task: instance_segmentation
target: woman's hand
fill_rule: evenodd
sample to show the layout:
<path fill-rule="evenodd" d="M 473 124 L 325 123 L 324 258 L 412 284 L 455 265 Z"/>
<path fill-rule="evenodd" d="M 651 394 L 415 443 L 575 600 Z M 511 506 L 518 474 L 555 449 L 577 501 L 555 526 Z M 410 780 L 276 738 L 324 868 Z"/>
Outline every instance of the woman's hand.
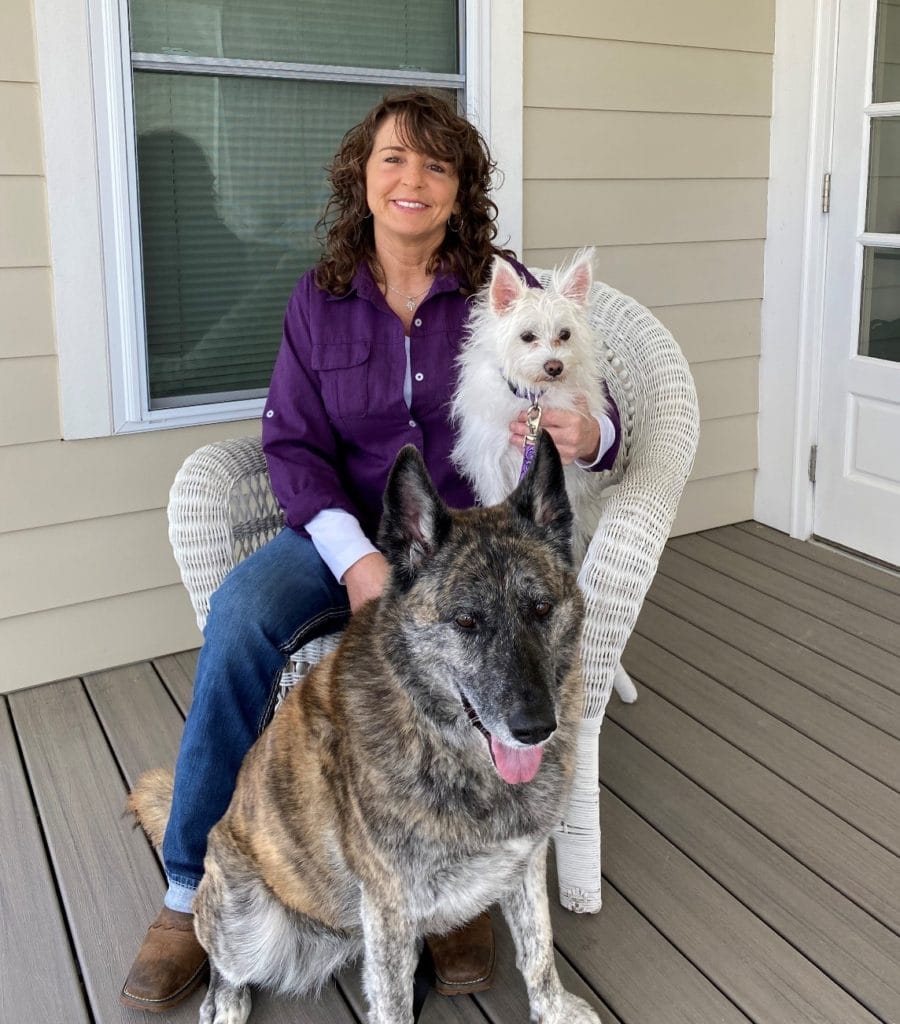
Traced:
<path fill-rule="evenodd" d="M 376 551 L 362 557 L 345 571 L 344 576 L 351 612 L 355 612 L 364 603 L 381 595 L 389 575 L 389 566 L 383 555 Z"/>
<path fill-rule="evenodd" d="M 600 426 L 596 418 L 588 411 L 586 399 L 579 395 L 575 400 L 576 410 L 546 409 L 542 412 L 541 427 L 547 429 L 554 441 L 564 465 L 572 463 L 576 458 L 588 463 L 592 463 L 596 458 L 600 443 Z M 520 449 L 524 449 L 524 440 L 528 430 L 526 423 L 528 415 L 524 412 L 510 424 L 510 441 Z"/>

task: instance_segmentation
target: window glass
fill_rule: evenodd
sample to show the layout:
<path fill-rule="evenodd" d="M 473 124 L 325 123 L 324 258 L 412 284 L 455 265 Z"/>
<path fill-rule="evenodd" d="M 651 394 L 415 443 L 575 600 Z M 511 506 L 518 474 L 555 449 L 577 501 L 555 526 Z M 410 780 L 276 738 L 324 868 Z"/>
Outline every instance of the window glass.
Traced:
<path fill-rule="evenodd" d="M 280 338 L 285 304 L 298 277 L 317 260 L 319 249 L 314 230 L 327 198 L 326 169 L 346 126 L 357 122 L 385 91 L 379 86 L 135 72 L 134 83 L 150 394 L 157 408 L 172 396 L 230 396 L 230 392 L 266 389 Z"/>
<path fill-rule="evenodd" d="M 864 251 L 860 334 L 858 351 L 860 355 L 900 363 L 900 249 L 874 248 L 867 247 Z"/>
<path fill-rule="evenodd" d="M 875 55 L 873 75 L 873 103 L 900 101 L 900 9 L 895 0 L 879 0 L 877 10 Z"/>
<path fill-rule="evenodd" d="M 417 70 L 457 73 L 459 60 L 458 5 L 450 0 L 282 0 L 131 0 L 132 47 L 135 52 L 203 56 L 328 65 Z"/>
<path fill-rule="evenodd" d="M 360 0 L 130 0 L 132 51 L 157 57 L 153 70 L 134 68 L 133 80 L 149 396 L 151 409 L 257 397 L 265 393 L 280 340 L 284 308 L 297 278 L 317 261 L 321 247 L 314 231 L 327 199 L 326 170 L 345 131 L 393 88 L 416 88 L 416 79 L 398 87 L 349 81 L 331 71 L 284 72 L 277 62 L 377 69 L 420 70 L 427 74 L 459 72 L 459 6 L 446 0 L 405 3 Z M 178 67 L 178 56 L 201 56 L 214 59 L 208 74 Z M 269 62 L 263 70 L 214 66 L 222 58 Z"/>

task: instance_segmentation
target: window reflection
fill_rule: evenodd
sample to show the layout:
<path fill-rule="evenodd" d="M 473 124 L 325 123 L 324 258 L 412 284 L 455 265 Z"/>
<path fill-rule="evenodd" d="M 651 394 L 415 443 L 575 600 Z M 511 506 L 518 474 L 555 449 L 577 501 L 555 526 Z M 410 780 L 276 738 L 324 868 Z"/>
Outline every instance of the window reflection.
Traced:
<path fill-rule="evenodd" d="M 900 249 L 878 248 L 866 248 L 864 258 L 860 332 L 858 351 L 859 355 L 900 363 Z"/>

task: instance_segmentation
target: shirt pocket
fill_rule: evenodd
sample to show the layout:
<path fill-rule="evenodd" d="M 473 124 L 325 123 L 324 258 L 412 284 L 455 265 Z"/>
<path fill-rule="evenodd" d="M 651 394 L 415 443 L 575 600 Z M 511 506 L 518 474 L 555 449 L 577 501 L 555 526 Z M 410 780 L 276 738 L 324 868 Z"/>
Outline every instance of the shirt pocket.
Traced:
<path fill-rule="evenodd" d="M 350 341 L 330 341 L 314 346 L 311 353 L 311 366 L 318 374 L 321 386 L 322 399 L 328 413 L 333 417 L 354 419 L 366 416 L 368 411 L 369 367 L 372 342 L 368 339 L 357 339 Z"/>

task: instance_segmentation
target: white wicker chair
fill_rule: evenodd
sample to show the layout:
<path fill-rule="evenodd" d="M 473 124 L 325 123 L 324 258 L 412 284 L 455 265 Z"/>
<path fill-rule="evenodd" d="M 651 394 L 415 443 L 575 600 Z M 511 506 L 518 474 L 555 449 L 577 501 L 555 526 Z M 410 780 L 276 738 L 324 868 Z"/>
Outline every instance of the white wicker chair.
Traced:
<path fill-rule="evenodd" d="M 562 905 L 577 912 L 597 912 L 601 902 L 598 763 L 599 731 L 621 657 L 666 542 L 697 446 L 699 422 L 696 394 L 689 367 L 672 336 L 646 308 L 607 285 L 594 285 L 591 320 L 607 340 L 600 354 L 600 370 L 621 413 L 622 441 L 614 469 L 608 476 L 608 498 L 579 576 L 587 604 L 582 648 L 586 695 L 575 782 L 569 810 L 554 835 Z M 170 540 L 201 629 L 205 623 L 211 595 L 236 563 L 273 537 L 282 526 L 282 515 L 270 489 L 260 442 L 255 438 L 240 438 L 204 446 L 186 459 L 173 484 L 168 508 Z M 338 643 L 338 633 L 308 644 L 294 655 L 284 675 L 283 686 L 290 686 Z M 533 269 L 535 276 L 545 282 L 550 272 Z"/>

